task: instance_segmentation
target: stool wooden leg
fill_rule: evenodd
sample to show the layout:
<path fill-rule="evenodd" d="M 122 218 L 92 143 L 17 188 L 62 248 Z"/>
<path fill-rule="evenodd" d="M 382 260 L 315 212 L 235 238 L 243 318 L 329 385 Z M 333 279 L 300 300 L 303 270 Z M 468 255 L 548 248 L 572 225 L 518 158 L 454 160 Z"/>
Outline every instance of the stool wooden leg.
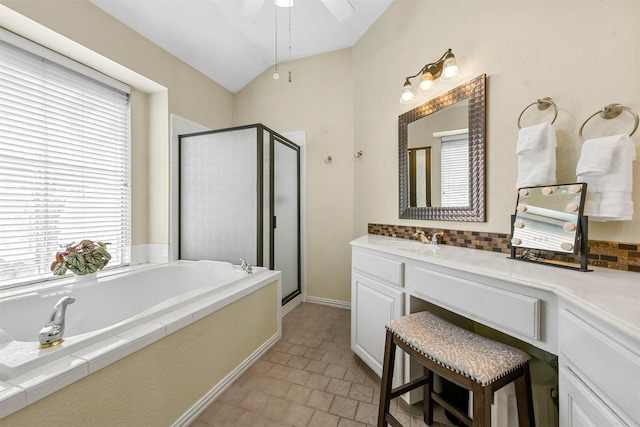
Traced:
<path fill-rule="evenodd" d="M 519 425 L 521 427 L 535 427 L 535 420 L 534 413 L 529 364 L 526 364 L 523 368 L 523 374 L 514 381 L 516 393 Z"/>
<path fill-rule="evenodd" d="M 433 390 L 434 373 L 426 367 L 424 367 L 424 375 L 428 377 L 428 383 L 423 387 L 424 393 L 423 404 L 424 420 L 425 424 L 429 426 L 433 424 L 433 401 L 431 397 Z"/>
<path fill-rule="evenodd" d="M 383 371 L 381 385 L 378 421 L 377 426 L 380 427 L 386 427 L 387 423 L 385 419 L 390 407 L 391 394 L 393 379 L 393 374 L 395 362 L 396 349 L 396 345 L 393 340 L 393 334 L 387 330 L 386 335 L 383 366 Z"/>
<path fill-rule="evenodd" d="M 492 399 L 491 386 L 484 387 L 477 383 L 473 383 L 473 408 L 472 427 L 491 427 L 491 407 Z"/>

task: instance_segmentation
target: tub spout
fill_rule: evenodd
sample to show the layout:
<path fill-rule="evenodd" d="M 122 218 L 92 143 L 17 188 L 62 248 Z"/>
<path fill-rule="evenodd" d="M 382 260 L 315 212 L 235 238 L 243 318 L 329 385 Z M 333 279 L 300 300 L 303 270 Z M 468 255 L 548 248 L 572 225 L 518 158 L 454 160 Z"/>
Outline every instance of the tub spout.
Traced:
<path fill-rule="evenodd" d="M 241 267 L 242 269 L 247 275 L 252 274 L 252 266 L 245 261 L 244 259 L 240 258 L 241 263 Z"/>
<path fill-rule="evenodd" d="M 43 328 L 40 330 L 39 335 L 40 348 L 48 348 L 59 344 L 63 341 L 62 337 L 64 333 L 65 325 L 65 315 L 67 306 L 75 302 L 75 298 L 69 296 L 65 296 L 58 301 L 55 305 L 49 319 Z"/>

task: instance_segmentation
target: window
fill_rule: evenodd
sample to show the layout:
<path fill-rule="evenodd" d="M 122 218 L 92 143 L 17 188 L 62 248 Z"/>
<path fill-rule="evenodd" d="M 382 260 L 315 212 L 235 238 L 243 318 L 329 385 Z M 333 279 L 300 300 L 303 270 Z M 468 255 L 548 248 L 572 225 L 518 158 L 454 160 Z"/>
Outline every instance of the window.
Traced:
<path fill-rule="evenodd" d="M 442 169 L 441 172 L 442 188 L 441 203 L 442 207 L 465 207 L 469 206 L 469 152 L 468 133 L 442 137 L 441 156 Z"/>
<path fill-rule="evenodd" d="M 129 87 L 82 65 L 3 30 L 0 34 L 0 287 L 14 286 L 53 277 L 50 268 L 56 253 L 67 244 L 87 239 L 111 243 L 107 248 L 112 256 L 109 267 L 127 265 L 130 257 L 130 134 Z"/>

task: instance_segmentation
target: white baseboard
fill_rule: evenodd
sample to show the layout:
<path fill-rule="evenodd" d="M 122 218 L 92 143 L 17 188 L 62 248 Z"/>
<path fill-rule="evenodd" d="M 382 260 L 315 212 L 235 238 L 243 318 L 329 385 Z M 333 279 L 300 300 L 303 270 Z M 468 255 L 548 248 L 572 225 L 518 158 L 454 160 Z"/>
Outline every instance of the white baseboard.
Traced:
<path fill-rule="evenodd" d="M 320 304 L 344 309 L 351 309 L 351 304 L 348 302 L 317 297 L 307 296 L 305 302 L 312 303 Z"/>
<path fill-rule="evenodd" d="M 172 427 L 177 427 L 188 426 L 196 420 L 200 414 L 206 410 L 222 393 L 270 349 L 281 337 L 281 333 L 277 333 L 268 340 L 231 372 L 188 410 L 180 417 L 175 421 Z"/>
<path fill-rule="evenodd" d="M 285 316 L 301 303 L 303 299 L 302 295 L 298 295 L 282 307 L 281 316 L 283 317 Z"/>

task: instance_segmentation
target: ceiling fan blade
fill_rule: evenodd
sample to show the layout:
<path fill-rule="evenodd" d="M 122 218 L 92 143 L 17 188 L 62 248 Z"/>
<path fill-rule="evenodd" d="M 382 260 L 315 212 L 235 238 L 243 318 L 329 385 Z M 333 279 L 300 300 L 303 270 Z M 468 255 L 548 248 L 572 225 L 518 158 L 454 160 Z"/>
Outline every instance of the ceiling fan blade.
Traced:
<path fill-rule="evenodd" d="M 354 11 L 354 8 L 348 0 L 321 0 L 324 4 L 334 16 L 338 22 L 343 23 L 347 21 L 350 18 Z"/>
<path fill-rule="evenodd" d="M 245 23 L 255 23 L 259 16 L 265 2 L 265 0 L 244 0 L 238 16 L 241 21 Z"/>

